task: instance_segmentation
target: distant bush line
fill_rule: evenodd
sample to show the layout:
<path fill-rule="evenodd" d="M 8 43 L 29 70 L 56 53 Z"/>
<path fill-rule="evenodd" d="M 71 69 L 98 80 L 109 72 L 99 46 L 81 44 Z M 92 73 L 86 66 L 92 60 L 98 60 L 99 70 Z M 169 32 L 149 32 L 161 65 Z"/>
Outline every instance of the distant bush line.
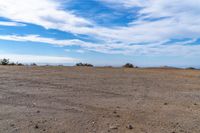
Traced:
<path fill-rule="evenodd" d="M 6 58 L 0 60 L 0 65 L 10 65 L 15 66 L 13 65 L 22 66 L 24 65 L 21 63 L 16 62 L 18 63 L 16 63 L 12 62 L 11 63 L 9 59 L 4 59 Z"/>
<path fill-rule="evenodd" d="M 13 62 L 10 62 L 10 60 L 5 58 L 4 59 L 0 59 L 0 65 L 9 66 L 24 66 L 24 64 L 16 62 L 17 63 Z M 87 63 L 78 63 L 76 64 L 75 65 L 75 66 L 80 67 L 95 67 L 91 64 Z M 121 67 L 124 68 L 139 68 L 139 67 L 134 65 L 130 63 L 126 63 L 126 64 Z M 189 67 L 184 69 L 193 70 L 200 70 L 198 69 L 193 67 Z M 36 63 L 33 63 L 29 64 L 27 65 L 26 63 L 26 66 L 37 66 L 37 65 Z M 113 66 L 104 66 L 104 68 L 113 68 Z M 165 66 L 164 68 L 169 68 Z M 60 66 L 64 66 L 62 65 L 57 65 Z M 159 67 L 157 68 L 161 68 L 163 67 Z M 48 66 L 50 65 L 45 65 Z"/>
<path fill-rule="evenodd" d="M 189 67 L 185 69 L 194 70 L 197 68 L 191 67 Z"/>
<path fill-rule="evenodd" d="M 93 67 L 93 65 L 88 63 L 78 63 L 74 66 L 83 67 Z M 127 63 L 121 67 L 125 68 L 138 68 L 138 67 L 130 63 Z M 113 66 L 104 66 L 107 68 L 113 68 Z"/>
<path fill-rule="evenodd" d="M 5 58 L 4 59 L 0 59 L 0 65 L 15 66 L 24 66 L 24 64 L 16 62 L 17 63 L 13 62 L 10 62 L 10 60 Z M 95 67 L 91 64 L 87 63 L 78 63 L 74 66 L 83 67 Z M 121 67 L 126 68 L 137 68 L 139 67 L 132 65 L 134 64 L 128 63 L 127 63 Z M 36 63 L 32 63 L 28 66 L 37 66 L 37 64 Z M 108 66 L 106 67 L 113 68 L 112 66 Z M 63 65 L 59 65 L 57 66 L 61 66 Z"/>
<path fill-rule="evenodd" d="M 0 59 L 0 65 L 2 65 L 7 66 L 5 65 L 12 66 L 24 66 L 24 64 L 16 62 L 17 63 L 13 62 L 10 62 L 10 60 L 5 58 L 4 59 Z M 33 66 L 37 66 L 37 64 L 33 63 L 29 65 Z"/>

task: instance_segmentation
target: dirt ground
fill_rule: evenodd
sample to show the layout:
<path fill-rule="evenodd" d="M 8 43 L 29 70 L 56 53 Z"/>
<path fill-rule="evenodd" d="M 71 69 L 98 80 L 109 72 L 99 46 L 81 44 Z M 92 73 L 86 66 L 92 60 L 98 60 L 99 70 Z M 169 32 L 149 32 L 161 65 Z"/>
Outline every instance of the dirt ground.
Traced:
<path fill-rule="evenodd" d="M 0 133 L 200 133 L 200 71 L 196 70 L 160 69 L 132 69 L 110 68 L 60 67 L 45 67 L 7 66 L 9 67 L 0 66 Z"/>

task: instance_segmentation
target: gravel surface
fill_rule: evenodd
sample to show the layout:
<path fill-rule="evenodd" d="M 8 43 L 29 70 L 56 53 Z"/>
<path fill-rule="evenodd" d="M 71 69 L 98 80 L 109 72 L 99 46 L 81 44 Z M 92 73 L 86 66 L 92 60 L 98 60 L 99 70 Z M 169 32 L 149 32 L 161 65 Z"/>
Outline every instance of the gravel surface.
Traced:
<path fill-rule="evenodd" d="M 162 69 L 133 69 L 111 68 L 98 68 L 76 67 L 52 67 L 0 66 L 0 133 L 200 133 L 200 71 L 196 70 Z"/>

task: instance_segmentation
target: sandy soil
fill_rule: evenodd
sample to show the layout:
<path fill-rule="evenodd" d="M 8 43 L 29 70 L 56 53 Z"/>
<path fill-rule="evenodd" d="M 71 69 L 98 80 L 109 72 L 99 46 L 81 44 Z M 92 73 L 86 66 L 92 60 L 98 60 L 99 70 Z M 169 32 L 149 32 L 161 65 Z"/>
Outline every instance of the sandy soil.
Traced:
<path fill-rule="evenodd" d="M 103 68 L 49 67 L 6 67 L 0 66 L 0 133 L 200 133 L 200 71 L 194 70 L 162 69 L 125 69 Z"/>

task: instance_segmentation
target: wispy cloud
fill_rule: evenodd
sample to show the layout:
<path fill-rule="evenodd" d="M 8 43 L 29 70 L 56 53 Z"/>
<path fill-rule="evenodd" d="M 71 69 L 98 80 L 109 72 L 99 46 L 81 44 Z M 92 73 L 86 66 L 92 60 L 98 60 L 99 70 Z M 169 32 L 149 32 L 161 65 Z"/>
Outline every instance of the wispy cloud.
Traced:
<path fill-rule="evenodd" d="M 0 35 L 0 40 L 16 41 L 25 42 L 36 42 L 49 44 L 62 47 L 65 46 L 79 46 L 84 49 L 83 50 L 79 50 L 76 52 L 83 53 L 84 50 L 93 51 L 109 54 L 117 54 L 132 55 L 130 54 L 137 55 L 168 55 L 172 56 L 181 55 L 189 56 L 194 55 L 200 55 L 200 45 L 195 41 L 197 40 L 188 40 L 177 42 L 173 42 L 173 43 L 166 40 L 167 41 L 163 41 L 156 43 L 151 43 L 147 45 L 145 44 L 135 44 L 115 43 L 94 43 L 82 41 L 77 39 L 59 40 L 51 38 L 48 38 L 42 37 L 38 35 L 29 35 L 25 36 L 13 35 Z M 193 44 L 196 43 L 196 45 L 191 45 L 189 44 Z"/>
<path fill-rule="evenodd" d="M 15 22 L 1 21 L 0 22 L 0 26 L 26 26 L 26 25 L 21 23 Z"/>
<path fill-rule="evenodd" d="M 140 7 L 144 6 L 144 4 L 149 0 L 96 0 L 99 1 L 104 2 L 109 4 L 113 4 L 111 5 L 115 4 L 119 6 L 123 6 L 127 8 L 139 6 Z"/>
<path fill-rule="evenodd" d="M 59 40 L 52 38 L 41 37 L 40 35 L 27 35 L 23 36 L 17 35 L 0 35 L 0 40 L 18 41 L 25 42 L 36 42 L 45 43 L 58 46 L 80 46 L 84 48 L 92 48 L 90 49 L 95 48 L 102 47 L 102 45 L 94 43 L 87 42 L 83 41 L 77 39 Z"/>

